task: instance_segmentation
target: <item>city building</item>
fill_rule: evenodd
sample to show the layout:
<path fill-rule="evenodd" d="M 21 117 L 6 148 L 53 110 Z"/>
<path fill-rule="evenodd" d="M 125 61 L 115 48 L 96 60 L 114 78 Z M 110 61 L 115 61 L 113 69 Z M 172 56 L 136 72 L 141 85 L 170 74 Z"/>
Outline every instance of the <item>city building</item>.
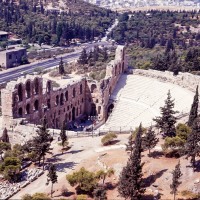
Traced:
<path fill-rule="evenodd" d="M 8 33 L 4 31 L 0 31 L 0 42 L 3 41 L 7 41 L 8 39 Z"/>
<path fill-rule="evenodd" d="M 0 51 L 0 64 L 1 68 L 7 69 L 10 68 L 15 67 L 21 65 L 22 61 L 22 59 L 26 57 L 27 56 L 26 49 L 21 47 L 11 47 L 13 48 L 8 48 L 5 50 Z"/>

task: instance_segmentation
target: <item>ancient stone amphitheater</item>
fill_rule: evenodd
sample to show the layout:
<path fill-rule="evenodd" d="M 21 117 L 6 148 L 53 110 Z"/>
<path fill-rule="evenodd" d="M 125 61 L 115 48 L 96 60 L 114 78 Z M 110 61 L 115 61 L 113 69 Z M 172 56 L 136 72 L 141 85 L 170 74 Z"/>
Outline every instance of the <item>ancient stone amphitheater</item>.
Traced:
<path fill-rule="evenodd" d="M 196 86 L 200 83 L 200 78 L 191 74 L 187 73 L 181 73 L 177 76 L 173 76 L 172 72 L 162 72 L 150 70 L 138 70 L 133 70 L 133 74 L 127 75 L 125 74 L 121 76 L 115 89 L 110 98 L 113 102 L 113 108 L 112 112 L 109 117 L 104 126 L 101 127 L 101 130 L 108 131 L 127 131 L 135 128 L 142 122 L 143 126 L 148 126 L 155 123 L 151 120 L 155 117 L 160 115 L 160 107 L 164 105 L 164 102 L 167 97 L 168 90 L 170 90 L 172 98 L 175 100 L 175 108 L 179 113 L 176 115 L 180 118 L 188 115 L 193 99 L 194 93 Z"/>

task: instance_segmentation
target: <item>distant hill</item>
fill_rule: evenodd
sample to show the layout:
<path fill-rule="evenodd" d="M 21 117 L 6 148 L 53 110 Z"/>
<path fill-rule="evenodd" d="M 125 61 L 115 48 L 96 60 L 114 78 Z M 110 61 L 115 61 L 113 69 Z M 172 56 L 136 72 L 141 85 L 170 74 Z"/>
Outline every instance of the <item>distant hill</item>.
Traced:
<path fill-rule="evenodd" d="M 17 0 L 10 2 L 4 2 L 0 1 L 0 30 L 12 32 L 21 37 L 27 42 L 34 42 L 50 44 L 55 44 L 59 45 L 67 44 L 70 40 L 74 38 L 78 38 L 84 40 L 92 40 L 96 37 L 104 35 L 105 31 L 112 23 L 115 17 L 115 13 L 109 10 L 102 8 L 96 6 L 85 2 L 80 0 L 68 0 L 62 1 L 46 0 L 41 2 L 41 3 L 37 0 Z"/>

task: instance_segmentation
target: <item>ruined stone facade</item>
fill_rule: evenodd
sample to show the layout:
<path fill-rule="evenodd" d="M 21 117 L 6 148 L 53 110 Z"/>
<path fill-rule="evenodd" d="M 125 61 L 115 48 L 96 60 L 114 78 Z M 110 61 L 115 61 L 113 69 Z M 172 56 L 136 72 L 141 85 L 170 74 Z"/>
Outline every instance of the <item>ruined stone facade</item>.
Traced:
<path fill-rule="evenodd" d="M 115 60 L 111 61 L 106 68 L 106 77 L 99 82 L 87 79 L 83 77 L 62 79 L 62 85 L 55 87 L 53 81 L 39 76 L 33 76 L 29 75 L 20 78 L 16 81 L 12 81 L 7 84 L 5 88 L 1 90 L 2 116 L 3 118 L 2 123 L 2 127 L 7 127 L 8 129 L 16 125 L 22 118 L 31 123 L 39 124 L 41 118 L 45 115 L 47 119 L 49 128 L 61 128 L 63 123 L 70 123 L 76 120 L 78 120 L 85 116 L 96 116 L 99 121 L 104 121 L 107 115 L 108 104 L 110 95 L 111 95 L 120 76 L 126 69 L 126 65 L 124 61 L 124 47 L 119 45 L 116 51 Z"/>

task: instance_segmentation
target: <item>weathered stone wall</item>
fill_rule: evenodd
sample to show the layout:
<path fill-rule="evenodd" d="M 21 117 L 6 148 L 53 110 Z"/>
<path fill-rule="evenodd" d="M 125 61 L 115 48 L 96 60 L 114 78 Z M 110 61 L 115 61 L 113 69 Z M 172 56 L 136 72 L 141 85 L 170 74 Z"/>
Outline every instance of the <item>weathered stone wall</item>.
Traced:
<path fill-rule="evenodd" d="M 181 72 L 176 76 L 173 75 L 173 72 L 166 71 L 164 72 L 159 71 L 155 70 L 148 70 L 136 69 L 132 72 L 135 74 L 136 74 L 140 75 L 154 78 L 159 80 L 163 82 L 169 82 L 180 86 L 189 90 L 193 92 L 195 92 L 197 84 L 198 85 L 200 86 L 200 76 L 195 75 L 188 73 L 181 73 Z"/>
<path fill-rule="evenodd" d="M 124 46 L 119 46 L 116 51 L 115 59 L 109 63 L 106 69 L 106 77 L 99 82 L 92 80 L 87 80 L 83 77 L 66 80 L 66 84 L 58 87 L 53 87 L 53 81 L 37 76 L 28 75 L 28 76 L 19 78 L 17 81 L 12 81 L 7 84 L 6 88 L 1 90 L 2 108 L 2 116 L 3 118 L 2 127 L 10 128 L 18 123 L 20 119 L 24 119 L 29 122 L 36 124 L 40 124 L 41 118 L 45 115 L 47 118 L 49 127 L 54 128 L 60 128 L 63 123 L 69 123 L 84 116 L 97 116 L 98 120 L 101 121 L 105 119 L 107 115 L 107 109 L 109 98 L 114 89 L 117 82 L 120 76 L 124 71 L 126 69 L 124 61 Z M 61 80 L 65 83 L 65 79 Z"/>
<path fill-rule="evenodd" d="M 32 123 L 39 124 L 42 117 L 46 115 L 48 122 L 49 126 L 55 128 L 60 128 L 63 122 L 70 122 L 78 118 L 84 114 L 85 108 L 85 79 L 83 78 L 76 82 L 73 82 L 64 88 L 53 88 L 51 80 L 46 80 L 42 78 L 35 76 L 27 76 L 25 79 L 23 78 L 18 79 L 17 82 L 12 82 L 8 84 L 6 88 L 2 90 L 2 106 L 3 126 L 12 125 L 12 121 L 14 124 L 13 118 L 23 118 Z"/>

